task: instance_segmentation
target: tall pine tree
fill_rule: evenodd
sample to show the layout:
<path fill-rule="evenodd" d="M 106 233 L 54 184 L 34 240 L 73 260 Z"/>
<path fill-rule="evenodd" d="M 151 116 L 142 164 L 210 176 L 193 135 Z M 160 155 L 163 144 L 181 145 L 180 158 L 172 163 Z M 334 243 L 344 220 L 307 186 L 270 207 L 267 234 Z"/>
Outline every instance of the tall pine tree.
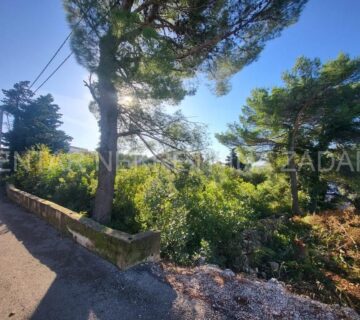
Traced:
<path fill-rule="evenodd" d="M 108 222 L 111 216 L 114 188 L 116 155 L 119 137 L 135 137 L 151 148 L 151 141 L 182 148 L 188 146 L 183 142 L 194 137 L 193 130 L 188 131 L 189 125 L 183 122 L 184 118 L 178 115 L 172 118 L 152 108 L 165 104 L 178 104 L 185 96 L 194 92 L 194 88 L 186 85 L 189 79 L 195 77 L 199 73 L 203 73 L 216 83 L 214 90 L 221 95 L 229 90 L 228 78 L 256 59 L 264 47 L 266 42 L 279 34 L 282 29 L 295 22 L 304 6 L 306 0 L 189 1 L 117 0 L 63 0 L 72 31 L 72 47 L 79 63 L 96 75 L 96 81 L 87 83 L 98 107 L 100 119 L 99 123 L 101 135 L 99 151 L 102 158 L 113 164 L 110 170 L 108 165 L 100 160 L 97 192 L 93 217 L 100 222 Z"/>
<path fill-rule="evenodd" d="M 236 151 L 236 148 L 231 148 L 230 154 L 227 156 L 226 161 L 226 165 L 233 168 L 241 170 L 244 170 L 245 166 L 245 164 L 241 162 L 240 161 Z"/>
<path fill-rule="evenodd" d="M 292 214 L 301 214 L 298 197 L 298 175 L 302 174 L 303 181 L 308 185 L 308 191 L 311 198 L 311 209 L 315 211 L 319 198 L 319 194 L 323 188 L 318 168 L 319 152 L 330 150 L 340 152 L 353 148 L 360 143 L 360 105 L 359 101 L 360 89 L 360 58 L 351 59 L 348 55 L 340 54 L 336 59 L 323 64 L 317 59 L 312 60 L 304 57 L 299 58 L 292 70 L 283 74 L 284 86 L 267 89 L 255 89 L 247 100 L 247 104 L 243 108 L 239 123 L 230 124 L 227 132 L 217 135 L 218 139 L 227 146 L 240 148 L 245 151 L 270 152 L 276 155 L 283 152 L 288 154 L 288 168 L 292 198 Z M 303 157 L 305 150 L 309 152 L 314 167 L 309 170 L 298 170 L 298 160 Z"/>

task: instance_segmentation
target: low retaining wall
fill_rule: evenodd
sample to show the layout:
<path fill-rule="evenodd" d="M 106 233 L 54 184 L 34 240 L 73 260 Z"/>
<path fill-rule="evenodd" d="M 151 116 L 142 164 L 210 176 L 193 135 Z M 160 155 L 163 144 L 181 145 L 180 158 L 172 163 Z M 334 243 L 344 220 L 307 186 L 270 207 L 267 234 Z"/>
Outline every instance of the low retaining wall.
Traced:
<path fill-rule="evenodd" d="M 160 258 L 160 233 L 151 231 L 132 235 L 106 227 L 90 219 L 68 209 L 20 190 L 11 185 L 7 185 L 6 189 L 7 195 L 11 200 L 48 222 L 62 233 L 71 237 L 81 245 L 94 252 L 116 265 L 123 270 L 142 262 L 153 261 L 158 261 Z"/>

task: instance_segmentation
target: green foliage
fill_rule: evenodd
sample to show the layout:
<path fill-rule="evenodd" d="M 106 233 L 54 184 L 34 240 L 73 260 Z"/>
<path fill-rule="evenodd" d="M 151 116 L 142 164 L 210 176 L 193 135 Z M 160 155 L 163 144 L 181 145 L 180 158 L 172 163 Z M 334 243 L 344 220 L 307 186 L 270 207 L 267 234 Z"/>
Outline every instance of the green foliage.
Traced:
<path fill-rule="evenodd" d="M 94 100 L 90 107 L 100 119 L 101 141 L 99 151 L 103 155 L 116 153 L 120 137 L 133 143 L 139 143 L 155 154 L 159 153 L 153 145 L 185 152 L 189 150 L 201 150 L 202 127 L 195 123 L 191 123 L 179 113 L 172 115 L 167 112 L 165 105 L 177 105 L 187 96 L 195 93 L 195 88 L 189 81 L 201 73 L 216 83 L 216 94 L 225 94 L 229 89 L 228 79 L 257 58 L 268 40 L 279 35 L 282 30 L 297 20 L 307 0 L 287 0 L 275 1 L 251 0 L 244 2 L 240 1 L 202 1 L 198 3 L 191 1 L 124 1 L 64 0 L 64 6 L 71 29 L 71 47 L 79 63 L 97 76 L 95 83 L 89 78 L 88 86 Z M 94 217 L 97 221 L 109 222 L 114 189 L 115 171 L 103 175 L 104 169 L 100 163 L 99 178 Z"/>
<path fill-rule="evenodd" d="M 359 96 L 360 90 L 360 58 L 351 59 L 348 55 L 340 54 L 337 58 L 323 64 L 317 59 L 312 60 L 301 56 L 296 62 L 292 70 L 283 74 L 284 86 L 270 89 L 255 89 L 243 109 L 238 123 L 230 124 L 227 132 L 217 135 L 219 141 L 228 146 L 240 148 L 245 153 L 261 153 L 266 154 L 273 153 L 269 157 L 283 157 L 286 152 L 292 152 L 298 156 L 294 158 L 298 165 L 306 150 L 315 169 L 300 168 L 298 172 L 303 191 L 307 193 L 310 198 L 309 206 L 305 208 L 314 211 L 323 203 L 327 189 L 327 179 L 318 169 L 318 153 L 330 150 L 338 153 L 355 147 L 359 143 L 360 131 L 360 124 L 359 120 L 360 110 Z M 330 161 L 325 154 L 321 159 L 325 163 Z M 293 190 L 293 197 L 297 195 L 297 190 Z"/>
<path fill-rule="evenodd" d="M 313 215 L 302 218 L 290 218 L 290 194 L 287 176 L 272 170 L 270 166 L 255 168 L 245 172 L 228 167 L 203 163 L 201 168 L 193 167 L 187 164 L 178 164 L 176 174 L 157 164 L 142 165 L 129 168 L 119 168 L 117 173 L 111 227 L 132 233 L 148 230 L 161 230 L 161 250 L 163 258 L 182 264 L 188 265 L 203 261 L 229 267 L 235 271 L 252 272 L 267 278 L 275 277 L 292 284 L 299 292 L 312 294 L 328 302 L 343 301 L 337 297 L 336 288 L 323 271 L 335 272 L 350 279 L 356 279 L 358 270 L 356 267 L 359 259 L 356 246 L 358 218 L 355 214 L 345 225 L 346 216 L 334 219 L 331 224 L 327 213 L 322 217 Z M 51 154 L 47 147 L 32 148 L 24 155 L 12 180 L 18 187 L 44 198 L 52 200 L 73 210 L 91 213 L 96 186 L 96 157 L 92 154 Z M 301 193 L 300 200 L 305 201 L 306 196 Z"/>
<path fill-rule="evenodd" d="M 11 160 L 13 165 L 14 155 L 15 152 L 20 153 L 36 145 L 41 144 L 48 146 L 54 152 L 59 150 L 66 151 L 69 149 L 72 138 L 66 135 L 63 131 L 58 129 L 62 123 L 58 105 L 54 104 L 54 99 L 50 94 L 33 98 L 34 94 L 29 88 L 29 82 L 25 81 L 15 84 L 13 88 L 9 90 L 3 90 L 4 97 L 2 100 L 3 105 L 1 106 L 6 112 L 12 116 L 12 129 L 4 134 L 5 142 L 8 146 L 11 153 Z"/>
<path fill-rule="evenodd" d="M 288 204 L 289 196 L 283 196 L 288 193 L 286 181 L 280 179 L 280 183 L 274 184 L 276 178 L 255 185 L 244 180 L 237 170 L 215 165 L 203 169 L 191 168 L 185 165 L 181 166 L 175 175 L 160 165 L 151 165 L 119 170 L 117 177 L 113 217 L 113 221 L 127 221 L 130 225 L 121 225 L 128 230 L 135 230 L 136 226 L 142 230 L 154 229 L 162 231 L 162 250 L 165 257 L 181 263 L 190 263 L 206 253 L 206 257 L 209 261 L 229 266 L 241 249 L 239 245 L 236 251 L 229 250 L 229 246 L 241 231 L 259 217 L 272 215 L 279 210 L 289 210 Z"/>
<path fill-rule="evenodd" d="M 207 260 L 231 267 L 241 249 L 241 244 L 234 242 L 241 232 L 260 218 L 272 216 L 278 212 L 286 213 L 289 209 L 289 193 L 285 176 L 281 177 L 264 168 L 262 179 L 258 179 L 260 169 L 254 171 L 254 179 L 251 171 L 246 173 L 246 179 L 242 177 L 242 172 L 231 168 L 218 165 L 203 165 L 202 169 L 183 164 L 179 166 L 176 174 L 157 164 L 133 167 L 128 169 L 120 168 L 117 173 L 111 226 L 129 232 L 152 229 L 162 231 L 162 250 L 164 257 L 182 263 L 191 263 L 205 253 Z M 16 172 L 12 178 L 16 185 L 25 190 L 44 198 L 52 200 L 73 210 L 91 212 L 96 186 L 96 157 L 90 154 L 51 154 L 47 147 L 29 150 L 21 159 Z"/>
<path fill-rule="evenodd" d="M 96 159 L 94 155 L 88 154 L 51 154 L 50 149 L 44 146 L 34 147 L 28 151 L 18 159 L 17 169 L 11 179 L 18 187 L 24 190 L 46 199 L 51 200 L 70 209 L 81 212 L 87 212 L 91 210 L 96 186 Z"/>
<path fill-rule="evenodd" d="M 306 2 L 305 0 L 284 0 L 273 2 L 254 0 L 244 2 L 232 1 L 202 1 L 197 6 L 191 1 L 180 1 L 144 2 L 135 1 L 117 2 L 85 0 L 80 3 L 74 0 L 63 0 L 69 23 L 73 31 L 71 45 L 78 61 L 90 71 L 102 75 L 104 71 L 122 88 L 136 86 L 138 95 L 142 98 L 149 97 L 154 99 L 179 101 L 189 92 L 182 80 L 195 76 L 197 71 L 206 73 L 211 81 L 216 81 L 216 93 L 223 94 L 230 88 L 227 79 L 257 58 L 268 40 L 278 36 L 283 29 L 296 22 Z M 101 60 L 98 56 L 106 56 L 106 61 Z"/>

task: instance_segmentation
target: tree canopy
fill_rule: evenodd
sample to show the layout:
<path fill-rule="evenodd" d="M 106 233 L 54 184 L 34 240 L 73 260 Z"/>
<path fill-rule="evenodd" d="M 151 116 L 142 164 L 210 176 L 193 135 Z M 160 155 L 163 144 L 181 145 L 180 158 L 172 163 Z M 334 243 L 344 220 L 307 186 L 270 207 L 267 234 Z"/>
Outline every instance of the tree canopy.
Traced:
<path fill-rule="evenodd" d="M 54 104 L 54 99 L 50 94 L 34 98 L 34 94 L 29 88 L 29 81 L 24 81 L 15 84 L 13 88 L 8 90 L 3 90 L 4 97 L 2 100 L 2 106 L 6 112 L 12 115 L 12 129 L 4 134 L 5 143 L 9 148 L 11 153 L 17 152 L 20 153 L 36 145 L 41 144 L 48 146 L 52 151 L 69 150 L 71 138 L 58 128 L 62 123 L 58 105 Z"/>
<path fill-rule="evenodd" d="M 192 88 L 187 88 L 181 80 L 195 76 L 198 71 L 206 73 L 209 79 L 217 81 L 217 93 L 224 93 L 229 87 L 226 81 L 228 77 L 237 72 L 244 66 L 254 61 L 258 56 L 268 40 L 279 35 L 282 29 L 296 21 L 306 1 L 277 0 L 215 1 L 140 1 L 126 0 L 122 1 L 72 0 L 65 0 L 64 3 L 68 19 L 73 31 L 72 46 L 79 63 L 92 72 L 107 74 L 125 95 L 136 93 L 137 99 L 150 98 L 162 101 L 167 100 L 176 102 L 182 99 L 185 94 L 192 92 Z"/>
<path fill-rule="evenodd" d="M 194 93 L 195 89 L 190 80 L 200 73 L 206 74 L 208 78 L 216 83 L 215 90 L 219 95 L 229 91 L 228 78 L 258 57 L 266 42 L 280 33 L 282 29 L 295 22 L 307 0 L 295 0 L 197 1 L 162 1 L 146 0 L 142 1 L 126 0 L 121 1 L 95 0 L 64 0 L 64 4 L 72 31 L 71 45 L 78 62 L 96 75 L 96 79 L 90 77 L 87 84 L 94 99 L 93 110 L 97 110 L 101 134 L 99 152 L 102 158 L 109 159 L 114 163 L 119 137 L 127 137 L 139 141 L 151 150 L 153 142 L 180 150 L 186 150 L 198 142 L 199 127 L 189 122 L 179 113 L 172 115 L 164 111 L 163 106 L 177 104 L 187 95 Z M 106 222 L 110 220 L 114 190 L 115 172 L 100 162 L 99 171 L 99 183 L 95 201 L 94 218 L 101 222 Z"/>
<path fill-rule="evenodd" d="M 230 124 L 227 132 L 216 136 L 224 145 L 241 147 L 244 151 L 265 153 L 270 152 L 282 152 L 295 153 L 289 157 L 289 167 L 293 190 L 293 196 L 296 201 L 297 193 L 297 186 L 295 161 L 294 154 L 301 155 L 309 151 L 309 157 L 313 160 L 314 168 L 311 172 L 303 172 L 303 177 L 313 175 L 308 184 L 314 189 L 319 189 L 318 153 L 330 150 L 342 150 L 346 147 L 354 147 L 360 141 L 360 105 L 359 101 L 360 91 L 360 58 L 351 59 L 348 55 L 340 54 L 336 59 L 323 64 L 317 59 L 312 60 L 304 57 L 299 58 L 291 71 L 283 73 L 284 86 L 267 89 L 255 89 L 243 108 L 239 123 Z M 295 207 L 295 213 L 299 210 Z"/>

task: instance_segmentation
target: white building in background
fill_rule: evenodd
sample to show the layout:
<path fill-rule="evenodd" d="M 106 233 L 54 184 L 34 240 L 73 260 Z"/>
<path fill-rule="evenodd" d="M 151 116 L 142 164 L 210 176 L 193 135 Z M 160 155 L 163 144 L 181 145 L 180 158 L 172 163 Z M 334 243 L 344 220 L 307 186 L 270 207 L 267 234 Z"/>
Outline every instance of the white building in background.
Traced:
<path fill-rule="evenodd" d="M 91 151 L 85 148 L 82 148 L 74 146 L 70 146 L 69 153 L 87 153 L 91 152 Z"/>

